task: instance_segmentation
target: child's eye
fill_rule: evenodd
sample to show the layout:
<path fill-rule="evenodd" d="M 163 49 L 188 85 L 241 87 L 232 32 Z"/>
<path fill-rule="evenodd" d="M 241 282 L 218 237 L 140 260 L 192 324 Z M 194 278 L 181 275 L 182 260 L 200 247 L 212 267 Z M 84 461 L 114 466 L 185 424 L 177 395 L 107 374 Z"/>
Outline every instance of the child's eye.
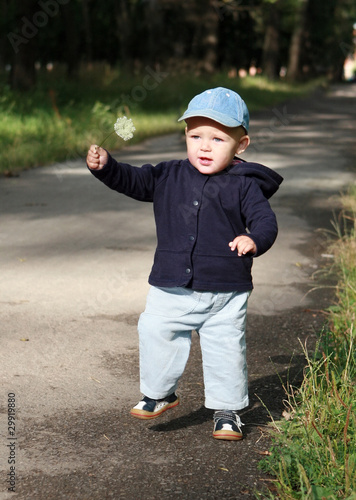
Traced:
<path fill-rule="evenodd" d="M 224 141 L 220 138 L 216 137 L 214 139 L 215 142 L 222 142 Z"/>

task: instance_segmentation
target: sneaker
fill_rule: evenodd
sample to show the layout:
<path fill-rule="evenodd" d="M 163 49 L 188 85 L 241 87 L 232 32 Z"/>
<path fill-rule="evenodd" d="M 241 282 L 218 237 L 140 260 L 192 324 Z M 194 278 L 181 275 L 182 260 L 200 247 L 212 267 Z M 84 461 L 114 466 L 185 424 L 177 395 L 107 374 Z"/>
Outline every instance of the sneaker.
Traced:
<path fill-rule="evenodd" d="M 237 413 L 231 410 L 217 410 L 214 414 L 214 427 L 213 436 L 215 439 L 226 440 L 239 440 L 243 439 L 243 435 L 241 429 L 242 423 Z"/>
<path fill-rule="evenodd" d="M 155 418 L 161 415 L 165 411 L 178 405 L 179 403 L 179 398 L 174 393 L 163 399 L 155 400 L 145 396 L 143 398 L 135 407 L 131 409 L 130 414 L 134 417 L 141 419 L 150 419 Z"/>

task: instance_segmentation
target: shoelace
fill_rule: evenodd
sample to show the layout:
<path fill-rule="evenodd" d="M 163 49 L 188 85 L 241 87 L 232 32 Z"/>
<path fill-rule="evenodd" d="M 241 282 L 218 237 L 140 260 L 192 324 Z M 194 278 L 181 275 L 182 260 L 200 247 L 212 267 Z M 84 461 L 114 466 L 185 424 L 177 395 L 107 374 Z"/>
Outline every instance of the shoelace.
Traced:
<path fill-rule="evenodd" d="M 241 430 L 241 426 L 245 425 L 241 422 L 240 416 L 235 413 L 236 412 L 223 410 L 219 410 L 214 412 L 214 422 L 215 422 L 220 419 L 222 419 L 233 420 L 236 424 L 240 432 L 242 432 Z"/>

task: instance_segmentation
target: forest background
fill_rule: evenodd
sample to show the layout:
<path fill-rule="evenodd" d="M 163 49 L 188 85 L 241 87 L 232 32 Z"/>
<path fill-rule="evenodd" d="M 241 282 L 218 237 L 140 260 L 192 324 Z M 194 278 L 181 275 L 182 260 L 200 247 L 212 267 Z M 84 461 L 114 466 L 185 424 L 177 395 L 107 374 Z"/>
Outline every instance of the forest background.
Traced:
<path fill-rule="evenodd" d="M 147 65 L 160 70 L 210 74 L 221 70 L 229 71 L 232 76 L 254 68 L 272 80 L 285 75 L 289 80 L 308 79 L 323 75 L 334 80 L 342 79 L 344 60 L 354 53 L 353 26 L 356 21 L 356 3 L 352 0 L 151 0 L 26 0 L 19 1 L 1 0 L 0 43 L 0 68 L 7 69 L 11 88 L 28 89 L 34 86 L 39 68 L 51 68 L 54 63 L 64 64 L 67 77 L 75 78 L 84 63 L 88 67 L 96 61 L 104 61 L 111 66 L 119 66 L 129 72 L 141 72 Z"/>
<path fill-rule="evenodd" d="M 133 143 L 149 136 L 180 130 L 183 126 L 176 121 L 192 97 L 208 87 L 225 86 L 243 94 L 251 111 L 275 105 L 279 102 L 308 91 L 321 81 L 340 81 L 346 77 L 352 80 L 355 74 L 356 4 L 353 0 L 193 0 L 105 0 L 0 0 L 0 172 L 11 173 L 15 170 L 83 157 L 90 143 L 99 143 L 109 134 L 118 115 L 134 116 L 136 131 Z M 106 144 L 108 148 L 121 148 L 121 144 L 112 136 Z"/>

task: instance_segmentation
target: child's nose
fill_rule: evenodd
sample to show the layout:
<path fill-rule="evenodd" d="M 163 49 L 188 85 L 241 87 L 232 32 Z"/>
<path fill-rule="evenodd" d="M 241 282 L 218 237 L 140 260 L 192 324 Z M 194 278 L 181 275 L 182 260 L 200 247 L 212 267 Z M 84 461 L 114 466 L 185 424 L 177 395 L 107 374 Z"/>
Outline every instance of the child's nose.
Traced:
<path fill-rule="evenodd" d="M 211 149 L 210 145 L 210 141 L 208 140 L 203 140 L 201 144 L 201 150 L 205 151 L 209 151 Z"/>

